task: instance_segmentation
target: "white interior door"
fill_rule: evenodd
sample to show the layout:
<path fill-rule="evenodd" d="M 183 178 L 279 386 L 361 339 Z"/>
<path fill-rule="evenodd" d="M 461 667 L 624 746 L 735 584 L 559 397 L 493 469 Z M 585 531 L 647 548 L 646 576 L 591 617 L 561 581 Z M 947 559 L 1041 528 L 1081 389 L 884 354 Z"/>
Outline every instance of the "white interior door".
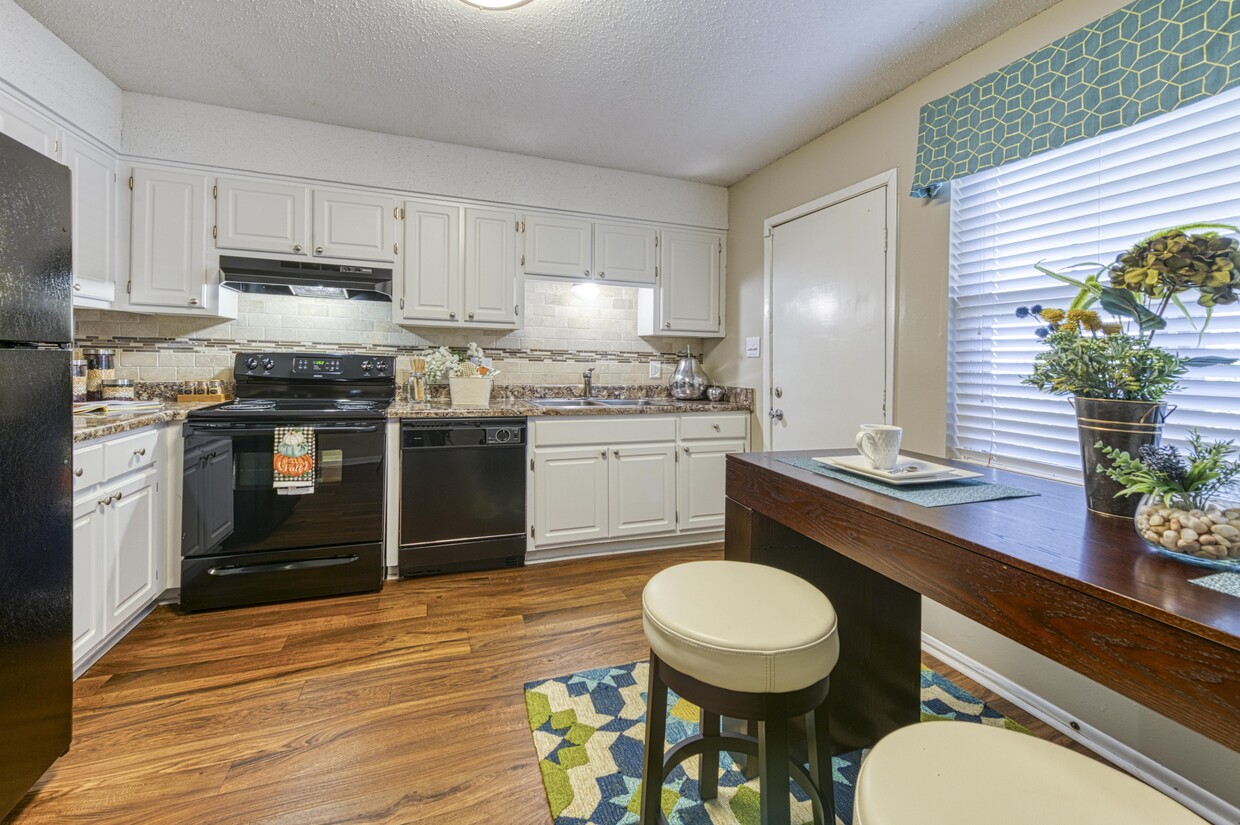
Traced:
<path fill-rule="evenodd" d="M 850 447 L 860 424 L 887 423 L 888 352 L 890 345 L 888 305 L 895 297 L 888 294 L 886 241 L 887 187 L 883 185 L 775 226 L 770 241 L 770 332 L 767 350 L 770 380 L 768 444 L 773 451 Z"/>

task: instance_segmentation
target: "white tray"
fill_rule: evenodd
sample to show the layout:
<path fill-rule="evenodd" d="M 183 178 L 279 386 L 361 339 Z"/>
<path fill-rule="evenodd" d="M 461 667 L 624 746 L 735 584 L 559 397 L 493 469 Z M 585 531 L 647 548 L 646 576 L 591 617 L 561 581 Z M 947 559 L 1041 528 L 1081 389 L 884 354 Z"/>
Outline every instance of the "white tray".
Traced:
<path fill-rule="evenodd" d="M 813 457 L 812 460 L 838 469 L 876 479 L 888 484 L 899 486 L 981 477 L 981 473 L 962 469 L 901 455 L 894 471 L 880 470 L 871 466 L 868 458 L 860 455 L 853 456 L 831 456 Z M 903 469 L 914 467 L 918 469 Z"/>

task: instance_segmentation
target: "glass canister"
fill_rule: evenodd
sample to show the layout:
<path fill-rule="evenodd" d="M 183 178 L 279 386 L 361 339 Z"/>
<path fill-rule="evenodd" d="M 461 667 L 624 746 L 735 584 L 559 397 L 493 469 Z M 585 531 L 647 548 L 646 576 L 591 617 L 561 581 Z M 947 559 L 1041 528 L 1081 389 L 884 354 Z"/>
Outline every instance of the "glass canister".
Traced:
<path fill-rule="evenodd" d="M 102 381 L 102 400 L 120 400 L 131 401 L 136 399 L 136 393 L 134 383 L 131 379 L 111 379 Z"/>
<path fill-rule="evenodd" d="M 105 399 L 102 391 L 103 381 L 116 379 L 115 366 L 115 351 L 105 349 L 86 349 L 84 353 L 87 363 L 87 400 L 95 401 Z"/>
<path fill-rule="evenodd" d="M 72 400 L 76 403 L 87 401 L 88 369 L 88 362 L 84 359 L 70 360 L 71 372 Z"/>

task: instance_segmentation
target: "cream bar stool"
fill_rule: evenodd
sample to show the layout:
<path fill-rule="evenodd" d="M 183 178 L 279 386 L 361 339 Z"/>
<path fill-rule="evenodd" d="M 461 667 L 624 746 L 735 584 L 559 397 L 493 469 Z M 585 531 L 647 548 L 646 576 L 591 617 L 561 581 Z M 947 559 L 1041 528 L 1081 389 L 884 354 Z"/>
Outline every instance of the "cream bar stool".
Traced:
<path fill-rule="evenodd" d="M 937 721 L 911 725 L 889 734 L 877 743 L 862 763 L 855 792 L 853 825 L 1098 825 L 1204 825 L 1204 821 L 1169 798 L 1127 774 L 1078 753 L 1027 734 L 969 722 Z"/>
<path fill-rule="evenodd" d="M 834 823 L 831 757 L 826 708 L 829 675 L 838 658 L 837 618 L 830 601 L 811 584 L 789 573 L 762 565 L 722 561 L 684 563 L 661 571 L 651 579 L 643 591 L 643 624 L 651 650 L 640 822 L 649 825 L 663 822 L 660 806 L 662 782 L 681 761 L 700 754 L 700 797 L 705 801 L 717 796 L 720 751 L 738 752 L 757 757 L 760 781 L 760 818 L 763 825 L 785 825 L 790 820 L 790 774 L 814 802 L 815 823 Z M 668 687 L 701 709 L 701 734 L 682 740 L 664 755 Z M 789 720 L 805 714 L 811 767 L 808 773 L 789 755 Z M 721 716 L 758 721 L 758 737 L 721 732 Z"/>

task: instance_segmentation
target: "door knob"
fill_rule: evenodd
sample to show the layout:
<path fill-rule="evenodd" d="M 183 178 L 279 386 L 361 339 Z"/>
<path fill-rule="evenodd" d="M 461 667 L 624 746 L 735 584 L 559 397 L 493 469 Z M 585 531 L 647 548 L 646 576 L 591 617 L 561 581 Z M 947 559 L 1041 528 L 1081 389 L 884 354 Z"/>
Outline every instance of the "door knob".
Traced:
<path fill-rule="evenodd" d="M 776 398 L 783 398 L 783 392 L 782 387 L 774 387 L 774 394 Z"/>
<path fill-rule="evenodd" d="M 770 411 L 768 414 L 771 419 L 779 421 L 783 420 L 784 416 L 783 410 L 778 408 Z"/>

